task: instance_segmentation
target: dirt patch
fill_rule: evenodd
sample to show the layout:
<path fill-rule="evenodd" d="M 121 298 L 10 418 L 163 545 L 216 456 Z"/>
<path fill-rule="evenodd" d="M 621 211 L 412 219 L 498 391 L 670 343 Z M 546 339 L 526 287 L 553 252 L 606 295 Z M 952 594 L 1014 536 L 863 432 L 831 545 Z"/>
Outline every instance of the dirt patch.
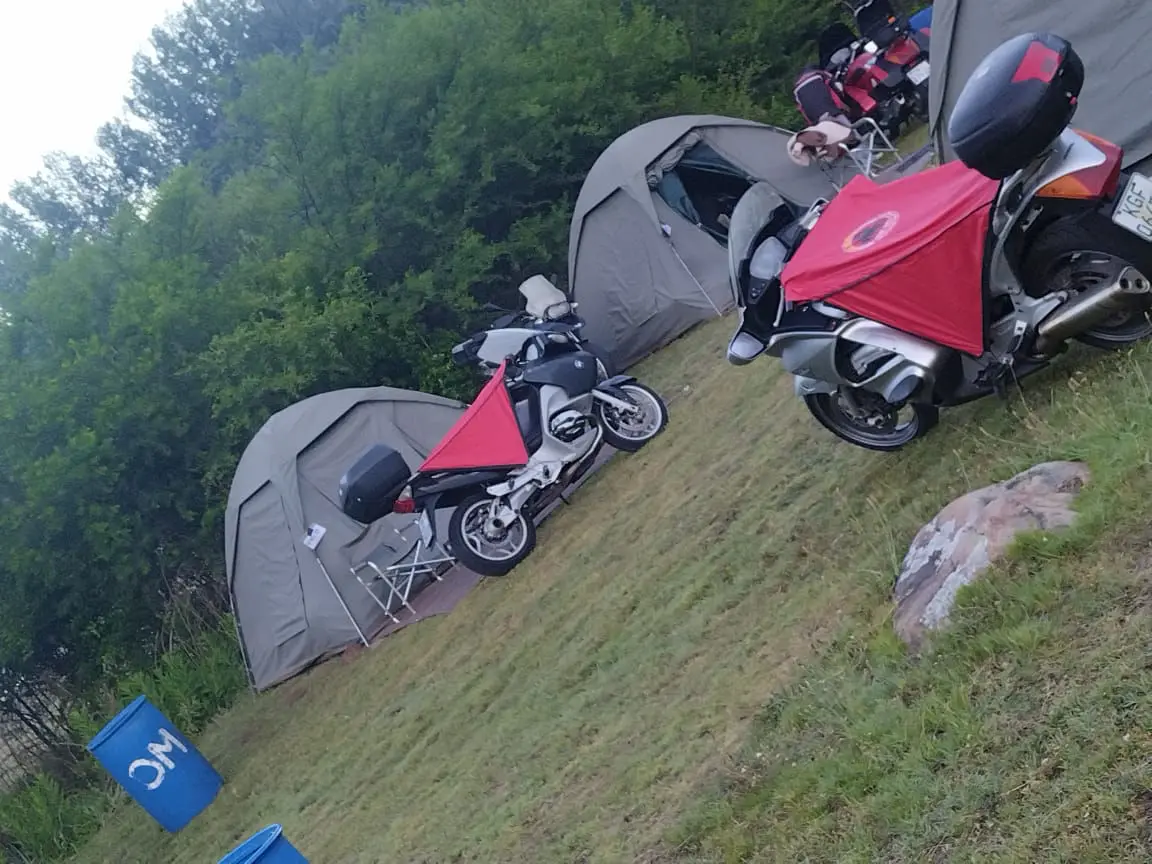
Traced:
<path fill-rule="evenodd" d="M 1146 843 L 1152 842 L 1152 789 L 1146 789 L 1134 797 L 1131 808 L 1133 820 L 1137 825 L 1141 839 Z"/>

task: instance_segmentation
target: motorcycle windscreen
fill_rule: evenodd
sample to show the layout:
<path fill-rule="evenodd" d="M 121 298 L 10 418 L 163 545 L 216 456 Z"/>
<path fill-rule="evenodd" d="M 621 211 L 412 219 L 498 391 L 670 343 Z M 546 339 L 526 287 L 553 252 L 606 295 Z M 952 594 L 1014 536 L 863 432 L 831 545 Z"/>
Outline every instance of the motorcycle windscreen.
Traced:
<path fill-rule="evenodd" d="M 527 463 L 529 456 L 504 379 L 506 363 L 502 363 L 465 412 L 419 467 L 418 473 L 430 473 L 465 470 L 520 467 Z"/>
<path fill-rule="evenodd" d="M 999 184 L 955 162 L 882 185 L 862 176 L 857 176 L 832 200 L 781 275 L 786 299 L 794 303 L 820 300 L 919 337 L 977 356 L 984 352 L 985 334 L 984 301 L 984 258 L 990 212 Z"/>

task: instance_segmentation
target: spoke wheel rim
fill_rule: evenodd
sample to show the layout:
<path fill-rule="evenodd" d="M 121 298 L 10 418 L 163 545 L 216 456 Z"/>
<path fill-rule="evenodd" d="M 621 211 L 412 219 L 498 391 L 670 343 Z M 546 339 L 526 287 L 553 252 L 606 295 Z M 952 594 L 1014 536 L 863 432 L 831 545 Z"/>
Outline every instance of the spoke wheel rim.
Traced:
<path fill-rule="evenodd" d="M 907 443 L 917 437 L 920 419 L 910 405 L 896 406 L 886 402 L 880 396 L 864 392 L 855 395 L 856 402 L 864 401 L 863 412 L 853 408 L 841 392 L 820 399 L 825 416 L 851 439 L 859 443 L 880 446 L 891 446 Z"/>
<path fill-rule="evenodd" d="M 659 404 L 653 395 L 641 389 L 625 385 L 619 389 L 624 392 L 627 401 L 639 409 L 639 414 L 623 413 L 608 405 L 603 408 L 603 419 L 613 432 L 622 438 L 635 441 L 642 441 L 655 435 L 659 428 L 661 411 Z"/>
<path fill-rule="evenodd" d="M 473 502 L 462 516 L 461 527 L 461 535 L 469 550 L 481 558 L 491 561 L 508 561 L 520 554 L 527 543 L 528 533 L 524 515 L 518 512 L 513 522 L 495 536 L 486 530 L 494 499 Z"/>

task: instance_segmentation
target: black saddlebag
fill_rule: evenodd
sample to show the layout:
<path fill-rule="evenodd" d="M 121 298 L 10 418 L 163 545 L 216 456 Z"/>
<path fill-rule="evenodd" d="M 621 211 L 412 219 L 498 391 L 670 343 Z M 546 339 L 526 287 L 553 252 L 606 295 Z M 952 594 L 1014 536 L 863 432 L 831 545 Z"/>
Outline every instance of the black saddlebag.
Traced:
<path fill-rule="evenodd" d="M 341 479 L 339 486 L 339 499 L 343 512 L 356 521 L 366 524 L 376 521 L 393 512 L 395 502 L 410 480 L 412 472 L 401 454 L 386 445 L 378 444 L 370 448 L 352 465 Z"/>

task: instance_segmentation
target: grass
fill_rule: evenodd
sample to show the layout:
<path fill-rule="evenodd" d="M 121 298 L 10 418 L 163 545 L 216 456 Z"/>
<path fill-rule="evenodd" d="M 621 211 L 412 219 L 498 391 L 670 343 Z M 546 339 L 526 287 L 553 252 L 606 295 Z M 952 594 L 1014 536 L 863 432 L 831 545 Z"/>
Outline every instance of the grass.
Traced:
<path fill-rule="evenodd" d="M 722 360 L 731 320 L 700 327 L 638 370 L 675 400 L 668 432 L 643 453 L 615 460 L 543 528 L 536 555 L 507 578 L 487 581 L 449 616 L 421 623 L 348 660 L 332 662 L 262 697 L 244 699 L 205 733 L 200 745 L 229 781 L 219 801 L 179 836 L 166 837 L 134 806 L 119 807 L 75 862 L 191 864 L 219 859 L 236 841 L 275 820 L 314 864 L 385 862 L 974 861 L 1129 861 L 1148 853 L 1152 742 L 1152 592 L 1147 583 L 1152 354 L 1109 356 L 1079 351 L 1007 405 L 991 400 L 949 412 L 933 435 L 902 454 L 884 457 L 838 443 L 807 416 L 771 360 L 738 371 Z M 1085 458 L 1094 470 L 1077 529 L 1065 537 L 1031 538 L 999 572 L 964 593 L 953 629 L 924 658 L 909 658 L 891 634 L 890 588 L 901 557 L 915 531 L 952 497 L 1049 458 Z"/>

